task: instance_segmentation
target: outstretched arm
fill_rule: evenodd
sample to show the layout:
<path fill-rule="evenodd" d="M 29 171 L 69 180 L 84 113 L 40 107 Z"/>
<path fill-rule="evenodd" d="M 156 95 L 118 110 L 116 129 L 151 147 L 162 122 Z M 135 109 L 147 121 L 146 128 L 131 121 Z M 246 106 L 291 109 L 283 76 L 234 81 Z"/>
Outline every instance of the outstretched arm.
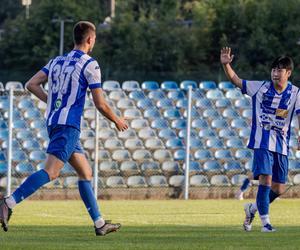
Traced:
<path fill-rule="evenodd" d="M 128 129 L 128 125 L 125 119 L 117 116 L 108 104 L 103 95 L 103 93 L 101 89 L 99 88 L 94 88 L 96 89 L 91 89 L 93 100 L 98 111 L 108 119 L 113 122 L 114 122 L 116 126 L 119 131 L 123 131 L 127 129 Z"/>
<path fill-rule="evenodd" d="M 225 73 L 228 78 L 233 84 L 242 89 L 242 78 L 241 80 L 232 68 L 230 64 L 232 62 L 234 55 L 231 55 L 231 48 L 229 47 L 224 47 L 221 49 L 220 58 L 220 62 L 221 62 Z"/>
<path fill-rule="evenodd" d="M 42 101 L 46 103 L 47 103 L 47 93 L 46 93 L 41 85 L 45 83 L 46 82 L 48 78 L 46 74 L 41 70 L 40 69 L 26 84 L 26 89 L 32 93 L 36 96 Z"/>

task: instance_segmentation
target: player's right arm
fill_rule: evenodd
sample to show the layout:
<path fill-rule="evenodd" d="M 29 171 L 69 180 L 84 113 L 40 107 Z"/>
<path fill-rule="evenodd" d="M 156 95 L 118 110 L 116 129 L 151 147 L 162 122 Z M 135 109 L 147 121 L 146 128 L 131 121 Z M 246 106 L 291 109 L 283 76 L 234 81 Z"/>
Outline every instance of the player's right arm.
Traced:
<path fill-rule="evenodd" d="M 103 92 L 101 88 L 93 88 L 95 89 L 91 89 L 93 100 L 98 111 L 108 119 L 113 122 L 114 122 L 116 126 L 119 131 L 124 131 L 124 130 L 128 129 L 128 125 L 125 119 L 117 116 L 108 104 L 104 97 Z"/>
<path fill-rule="evenodd" d="M 243 88 L 242 81 L 235 72 L 232 68 L 230 64 L 233 60 L 234 55 L 231 55 L 231 48 L 229 47 L 224 47 L 221 49 L 220 56 L 220 61 L 223 67 L 225 73 L 228 78 L 233 84 L 242 89 Z"/>
<path fill-rule="evenodd" d="M 48 77 L 46 73 L 44 71 L 40 70 L 25 84 L 26 89 L 32 93 L 36 96 L 41 100 L 46 103 L 47 103 L 47 94 L 44 90 L 42 86 L 42 84 L 43 84 L 47 81 Z"/>

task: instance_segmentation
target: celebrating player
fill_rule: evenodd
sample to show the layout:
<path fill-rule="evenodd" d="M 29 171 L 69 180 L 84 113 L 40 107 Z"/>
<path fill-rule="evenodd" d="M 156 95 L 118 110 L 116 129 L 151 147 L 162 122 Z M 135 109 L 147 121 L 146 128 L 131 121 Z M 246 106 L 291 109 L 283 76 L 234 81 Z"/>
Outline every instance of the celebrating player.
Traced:
<path fill-rule="evenodd" d="M 250 81 L 240 79 L 230 65 L 234 57 L 231 53 L 231 48 L 226 47 L 221 49 L 220 58 L 224 71 L 229 79 L 246 94 L 252 97 L 252 128 L 248 147 L 254 150 L 253 165 L 252 171 L 254 179 L 259 179 L 259 184 L 256 199 L 256 203 L 251 203 L 245 204 L 244 208 L 246 216 L 243 226 L 246 232 L 252 229 L 252 224 L 256 211 L 258 210 L 262 225 L 262 232 L 271 232 L 275 231 L 270 222 L 269 215 L 269 204 L 284 192 L 288 171 L 288 159 L 290 132 L 290 127 L 294 112 L 298 115 L 298 120 L 300 124 L 300 99 L 299 88 L 293 85 L 288 80 L 293 70 L 293 62 L 291 58 L 286 56 L 281 56 L 275 59 L 271 66 L 271 81 Z"/>
<path fill-rule="evenodd" d="M 34 75 L 26 84 L 27 89 L 35 95 L 42 101 L 47 103 L 47 126 L 49 137 L 49 143 L 47 151 L 48 155 L 45 164 L 45 168 L 36 172 L 27 178 L 24 183 L 19 186 L 11 196 L 0 200 L 0 221 L 4 230 L 8 231 L 8 222 L 12 212 L 12 208 L 32 194 L 42 186 L 58 177 L 61 170 L 66 162 L 70 163 L 76 171 L 79 177 L 78 186 L 81 197 L 94 223 L 96 235 L 103 235 L 118 230 L 121 224 L 113 224 L 105 222 L 100 213 L 91 186 L 92 171 L 86 158 L 80 143 L 80 123 L 85 101 L 87 87 L 91 90 L 92 96 L 96 107 L 105 117 L 114 122 L 118 130 L 122 131 L 128 128 L 127 122 L 122 118 L 118 117 L 109 106 L 104 97 L 101 88 L 101 75 L 100 68 L 96 60 L 88 55 L 92 50 L 95 43 L 96 35 L 96 28 L 92 23 L 85 21 L 80 21 L 74 27 L 73 31 L 74 49 L 64 56 L 59 56 L 49 61 L 47 65 Z M 48 80 L 49 90 L 48 95 L 41 86 Z"/>

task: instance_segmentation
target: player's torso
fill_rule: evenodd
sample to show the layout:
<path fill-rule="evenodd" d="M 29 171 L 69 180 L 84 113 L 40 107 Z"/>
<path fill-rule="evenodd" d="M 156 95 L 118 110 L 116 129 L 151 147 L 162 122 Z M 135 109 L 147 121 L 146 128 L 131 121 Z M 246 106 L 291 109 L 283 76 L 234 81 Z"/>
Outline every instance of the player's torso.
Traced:
<path fill-rule="evenodd" d="M 64 56 L 58 57 L 54 59 L 49 69 L 48 82 L 49 87 L 47 109 L 47 121 L 48 125 L 53 124 L 66 124 L 78 126 L 78 121 L 80 124 L 80 119 L 83 109 L 87 85 L 83 72 L 85 64 L 91 58 L 82 52 L 74 50 Z"/>

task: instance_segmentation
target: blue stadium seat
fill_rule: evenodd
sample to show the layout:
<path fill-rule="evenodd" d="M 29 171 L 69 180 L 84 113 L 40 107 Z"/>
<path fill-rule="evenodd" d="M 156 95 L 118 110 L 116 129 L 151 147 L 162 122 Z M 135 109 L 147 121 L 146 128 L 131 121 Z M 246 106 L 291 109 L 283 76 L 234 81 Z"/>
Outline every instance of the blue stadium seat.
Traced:
<path fill-rule="evenodd" d="M 249 126 L 245 120 L 241 118 L 236 118 L 238 119 L 233 119 L 231 122 L 231 127 L 235 129 L 242 129 L 246 127 L 250 127 Z"/>
<path fill-rule="evenodd" d="M 198 136 L 201 138 L 208 139 L 206 138 L 216 137 L 217 135 L 215 131 L 216 130 L 214 130 L 210 128 L 205 128 L 207 129 L 201 129 L 199 132 Z"/>
<path fill-rule="evenodd" d="M 300 162 L 297 160 L 290 160 L 289 163 L 289 171 L 291 174 L 295 174 L 300 173 Z"/>
<path fill-rule="evenodd" d="M 13 154 L 12 155 L 12 161 L 18 162 L 27 160 L 27 156 L 25 152 L 22 150 L 14 150 Z"/>
<path fill-rule="evenodd" d="M 228 128 L 229 125 L 228 125 L 227 121 L 221 118 L 218 118 L 211 121 L 211 127 L 215 129 L 221 129 Z"/>
<path fill-rule="evenodd" d="M 2 129 L 0 124 L 0 126 L 1 130 L 0 131 L 0 141 L 3 141 L 8 140 L 8 129 L 3 128 Z M 1 125 L 1 121 L 0 119 L 0 123 Z"/>
<path fill-rule="evenodd" d="M 192 119 L 196 119 L 201 117 L 200 113 L 199 113 L 197 108 L 193 107 L 192 106 L 191 113 L 191 117 Z M 187 118 L 188 112 L 187 110 L 184 110 L 183 117 L 186 118 Z"/>
<path fill-rule="evenodd" d="M 155 107 L 151 99 L 149 98 L 143 98 L 145 99 L 138 100 L 137 105 L 137 107 L 144 110 L 147 109 Z"/>
<path fill-rule="evenodd" d="M 251 128 L 247 127 L 240 129 L 239 133 L 239 137 L 243 138 L 241 139 L 246 139 L 250 138 L 251 130 Z"/>
<path fill-rule="evenodd" d="M 121 149 L 123 149 L 124 148 L 122 140 L 115 138 L 111 138 L 107 139 L 104 143 L 104 149 L 106 149 L 110 151 Z"/>
<path fill-rule="evenodd" d="M 229 99 L 223 98 L 221 99 L 219 99 L 215 101 L 215 105 L 217 109 L 224 109 L 232 106 L 232 105 Z"/>
<path fill-rule="evenodd" d="M 181 129 L 185 129 L 186 127 L 186 119 L 180 118 L 178 119 L 176 119 L 171 122 L 171 128 L 181 130 Z"/>
<path fill-rule="evenodd" d="M 197 129 L 201 129 L 208 128 L 209 126 L 206 120 L 199 118 L 195 119 L 192 122 L 191 127 Z"/>
<path fill-rule="evenodd" d="M 140 170 L 138 166 L 137 162 L 133 161 L 125 161 L 121 163 L 120 168 L 121 171 L 124 177 L 125 176 L 139 175 L 141 171 Z"/>
<path fill-rule="evenodd" d="M 30 151 L 37 150 L 41 148 L 39 142 L 34 139 L 29 139 L 24 141 L 23 140 L 22 146 L 24 150 Z"/>
<path fill-rule="evenodd" d="M 140 110 L 135 108 L 131 108 L 129 109 L 125 109 L 123 114 L 125 118 L 126 117 L 129 120 L 138 118 L 142 118 L 142 114 Z"/>
<path fill-rule="evenodd" d="M 206 149 L 198 149 L 194 154 L 194 158 L 200 162 L 205 162 L 209 160 L 212 160 L 213 158 L 211 151 Z"/>
<path fill-rule="evenodd" d="M 1 162 L 0 160 L 0 177 L 6 176 L 7 172 L 7 163 L 5 162 Z M 1 151 L 0 153 L 0 158 L 1 156 Z"/>
<path fill-rule="evenodd" d="M 222 139 L 216 138 L 209 138 L 206 142 L 206 144 L 207 148 L 214 149 L 220 149 L 224 148 L 224 144 Z"/>
<path fill-rule="evenodd" d="M 252 118 L 252 109 L 246 109 L 242 111 L 242 116 L 244 119 L 251 120 Z"/>
<path fill-rule="evenodd" d="M 236 87 L 229 81 L 221 81 L 220 83 L 219 81 L 218 88 L 224 91 L 231 90 L 229 89 L 233 89 Z"/>
<path fill-rule="evenodd" d="M 227 119 L 235 119 L 240 117 L 239 113 L 235 110 L 231 108 L 227 108 L 222 112 L 222 116 Z"/>
<path fill-rule="evenodd" d="M 22 99 L 18 102 L 17 107 L 22 110 L 24 110 L 33 109 L 35 105 L 34 106 L 34 102 L 30 99 L 28 98 L 24 98 Z"/>
<path fill-rule="evenodd" d="M 120 90 L 121 88 L 120 83 L 118 81 L 110 80 L 106 80 L 108 81 L 104 81 L 102 87 L 104 90 L 109 91 Z"/>
<path fill-rule="evenodd" d="M 188 100 L 186 99 L 181 99 L 177 101 L 176 102 L 176 106 L 177 108 L 186 110 L 188 107 Z"/>
<path fill-rule="evenodd" d="M 176 133 L 173 129 L 167 128 L 160 130 L 158 136 L 163 139 L 168 139 L 176 137 Z"/>
<path fill-rule="evenodd" d="M 192 93 L 192 99 L 195 100 L 202 98 L 205 98 L 205 91 L 201 89 L 197 88 L 193 90 Z"/>
<path fill-rule="evenodd" d="M 206 109 L 210 109 L 213 105 L 209 99 L 205 98 L 198 98 L 197 100 L 196 98 L 196 102 L 195 106 L 200 109 L 204 110 Z"/>
<path fill-rule="evenodd" d="M 208 90 L 206 94 L 206 98 L 213 100 L 221 99 L 224 98 L 224 95 L 222 91 L 218 89 L 210 89 L 212 90 Z"/>
<path fill-rule="evenodd" d="M 248 160 L 252 159 L 253 154 L 252 150 L 248 149 L 238 149 L 235 153 L 235 158 L 240 161 L 245 162 L 250 161 Z"/>
<path fill-rule="evenodd" d="M 24 88 L 22 83 L 18 81 L 8 81 L 5 86 L 5 90 L 10 90 L 11 88 L 15 90 L 23 91 L 24 89 Z"/>
<path fill-rule="evenodd" d="M 209 119 L 215 119 L 220 117 L 220 114 L 217 112 L 218 111 L 212 108 L 208 108 L 210 109 L 205 109 L 203 112 L 203 117 Z"/>
<path fill-rule="evenodd" d="M 248 159 L 244 164 L 244 169 L 248 172 L 252 171 L 253 160 L 252 159 Z"/>
<path fill-rule="evenodd" d="M 26 121 L 22 119 L 18 119 L 20 120 L 14 120 L 13 123 L 13 128 L 16 129 L 24 129 L 28 127 L 28 125 Z"/>
<path fill-rule="evenodd" d="M 99 171 L 101 176 L 107 176 L 118 175 L 120 172 L 119 167 L 117 162 L 113 161 L 102 161 L 99 165 Z"/>
<path fill-rule="evenodd" d="M 229 174 L 233 174 L 242 173 L 244 172 L 244 170 L 239 161 L 233 160 L 229 160 L 224 163 L 223 167 L 227 175 Z"/>
<path fill-rule="evenodd" d="M 6 121 L 2 120 L 0 120 L 0 126 L 1 130 L 9 128 L 8 127 L 8 123 L 7 125 Z"/>
<path fill-rule="evenodd" d="M 140 89 L 140 86 L 138 82 L 136 81 L 130 80 L 132 81 L 124 81 L 122 84 L 122 89 L 126 91 L 134 91 Z"/>
<path fill-rule="evenodd" d="M 156 119 L 151 122 L 151 127 L 155 129 L 164 129 L 169 127 L 169 124 L 167 120 L 159 118 Z"/>
<path fill-rule="evenodd" d="M 181 169 L 178 162 L 176 161 L 167 161 L 162 163 L 162 170 L 164 174 L 165 175 L 167 176 L 181 173 Z"/>
<path fill-rule="evenodd" d="M 186 153 L 184 149 L 179 149 L 175 151 L 173 155 L 174 160 L 177 161 L 182 161 L 186 159 Z"/>
<path fill-rule="evenodd" d="M 127 139 L 125 142 L 125 148 L 129 149 L 130 150 L 143 149 L 144 147 L 143 141 L 141 139 L 135 138 L 130 138 L 132 139 Z"/>
<path fill-rule="evenodd" d="M 157 101 L 156 106 L 161 109 L 166 109 L 175 107 L 174 106 L 173 101 L 171 99 L 165 98 L 163 99 L 161 99 Z"/>
<path fill-rule="evenodd" d="M 133 160 L 140 162 L 144 162 L 146 160 L 150 160 L 152 157 L 152 155 L 150 151 L 146 149 L 139 149 L 134 151 L 132 156 Z"/>
<path fill-rule="evenodd" d="M 212 174 L 220 173 L 222 172 L 222 168 L 218 161 L 216 160 L 209 160 L 205 162 L 204 162 L 203 166 L 203 170 L 208 174 L 214 173 Z"/>
<path fill-rule="evenodd" d="M 30 123 L 30 127 L 33 129 L 45 129 L 46 127 L 46 121 L 43 119 L 36 119 L 38 120 L 34 120 Z"/>
<path fill-rule="evenodd" d="M 165 93 L 161 90 L 153 90 L 155 91 L 150 91 L 148 94 L 148 96 L 149 98 L 154 100 L 158 100 L 166 98 L 166 97 Z"/>
<path fill-rule="evenodd" d="M 248 98 L 244 97 L 246 98 L 241 98 L 234 101 L 234 107 L 237 109 L 252 109 L 251 101 Z"/>
<path fill-rule="evenodd" d="M 125 183 L 125 181 L 123 177 L 119 176 L 111 176 L 107 178 L 106 183 L 107 187 L 112 188 L 122 188 L 127 187 Z"/>
<path fill-rule="evenodd" d="M 61 176 L 69 176 L 76 175 L 76 171 L 74 169 L 69 163 L 65 163 L 63 168 L 62 169 L 60 173 Z"/>
<path fill-rule="evenodd" d="M 141 171 L 142 171 L 144 175 L 151 175 L 160 174 L 161 172 L 160 166 L 158 162 L 154 161 L 146 161 L 141 164 Z"/>
<path fill-rule="evenodd" d="M 144 112 L 144 117 L 149 119 L 152 120 L 159 118 L 161 118 L 161 115 L 158 109 L 156 108 L 148 108 L 150 109 L 145 109 Z"/>
<path fill-rule="evenodd" d="M 184 143 L 183 143 L 182 139 L 178 138 L 171 138 L 172 139 L 168 139 L 166 142 L 166 147 L 170 149 L 179 149 L 184 147 Z"/>
<path fill-rule="evenodd" d="M 190 185 L 196 187 L 206 187 L 210 186 L 210 184 L 208 178 L 204 175 L 193 175 L 190 179 Z"/>
<path fill-rule="evenodd" d="M 217 87 L 216 83 L 213 81 L 203 81 L 199 83 L 199 88 L 204 90 L 207 91 L 212 89 L 216 89 Z"/>
<path fill-rule="evenodd" d="M 203 148 L 204 146 L 203 142 L 198 138 L 195 138 L 191 137 L 190 142 L 190 147 L 192 151 L 194 151 L 200 148 Z"/>
<path fill-rule="evenodd" d="M 22 114 L 19 110 L 15 109 L 13 111 L 13 120 L 17 119 L 21 119 L 22 118 Z M 9 113 L 8 111 L 5 111 L 4 116 L 5 119 L 8 119 Z"/>
<path fill-rule="evenodd" d="M 130 123 L 130 127 L 135 130 L 137 130 L 137 131 L 143 128 L 149 127 L 149 123 L 147 119 L 139 118 L 137 119 L 133 119 Z"/>
<path fill-rule="evenodd" d="M 228 128 L 224 128 L 219 131 L 218 134 L 219 137 L 222 138 L 228 139 L 232 137 L 235 137 L 236 135 L 235 131 L 230 128 L 226 127 Z"/>
<path fill-rule="evenodd" d="M 192 175 L 197 175 L 203 172 L 203 168 L 202 170 L 200 163 L 196 161 L 190 161 L 189 164 L 189 173 L 190 177 Z M 183 171 L 185 171 L 186 164 L 184 162 L 183 167 Z"/>
<path fill-rule="evenodd" d="M 141 90 L 135 90 L 129 93 L 129 98 L 130 98 L 136 101 L 141 100 L 146 98 L 146 97 L 143 91 Z"/>
<path fill-rule="evenodd" d="M 186 90 L 188 90 L 188 87 L 190 86 L 193 88 L 191 89 L 196 89 L 197 87 L 197 82 L 195 81 L 189 80 L 185 80 L 180 83 L 180 88 Z"/>
<path fill-rule="evenodd" d="M 154 81 L 144 81 L 141 86 L 143 90 L 148 91 L 158 90 L 159 89 L 159 85 L 158 82 Z"/>
<path fill-rule="evenodd" d="M 212 175 L 211 182 L 210 180 L 211 185 L 216 186 L 228 186 L 232 185 L 230 183 L 230 181 L 226 175 L 214 175 L 213 177 Z"/>
<path fill-rule="evenodd" d="M 144 128 L 140 130 L 139 129 L 138 136 L 144 140 L 150 138 L 156 137 L 156 133 L 155 130 L 154 130 L 150 128 Z"/>
<path fill-rule="evenodd" d="M 20 150 L 21 148 L 21 146 L 18 140 L 14 139 L 12 139 L 12 149 L 15 150 Z M 8 140 L 4 140 L 6 141 L 3 141 L 1 145 L 2 147 L 2 149 L 7 149 L 8 147 Z"/>
<path fill-rule="evenodd" d="M 164 109 L 163 116 L 169 120 L 177 119 L 181 117 L 181 115 L 178 109 L 173 107 L 171 108 L 169 108 L 165 110 Z"/>
<path fill-rule="evenodd" d="M 174 81 L 165 81 L 161 83 L 161 89 L 169 91 L 171 90 L 175 90 L 178 89 L 178 86 L 176 82 Z"/>
<path fill-rule="evenodd" d="M 146 182 L 145 177 L 141 176 L 130 176 L 129 178 L 128 176 L 127 183 L 128 187 L 147 187 L 147 183 Z"/>
<path fill-rule="evenodd" d="M 234 186 L 241 186 L 243 184 L 244 180 L 248 178 L 247 175 L 241 174 L 237 174 L 233 176 L 232 176 L 231 180 L 231 184 Z"/>
<path fill-rule="evenodd" d="M 0 110 L 6 111 L 9 110 L 9 100 L 7 99 L 0 99 Z"/>
<path fill-rule="evenodd" d="M 34 120 L 36 119 L 40 119 L 41 118 L 41 114 L 39 110 L 35 108 L 27 110 L 26 110 L 24 114 L 24 118 L 27 119 Z"/>
<path fill-rule="evenodd" d="M 6 154 L 2 151 L 0 151 L 0 161 L 6 161 Z"/>
<path fill-rule="evenodd" d="M 244 97 L 240 89 L 236 88 L 235 89 L 231 89 L 226 92 L 225 96 L 226 98 L 234 100 L 244 98 Z"/>
<path fill-rule="evenodd" d="M 187 130 L 185 129 L 183 129 L 179 131 L 178 136 L 178 137 L 182 139 L 186 138 L 187 134 Z M 191 129 L 190 131 L 190 135 L 191 139 L 193 138 L 194 140 L 197 136 L 198 138 L 197 131 L 195 129 Z"/>
<path fill-rule="evenodd" d="M 148 183 L 150 187 L 160 187 L 158 188 L 164 187 L 168 187 L 168 185 L 167 180 L 165 176 L 158 175 L 154 175 L 149 177 Z"/>
<path fill-rule="evenodd" d="M 42 161 L 46 160 L 47 155 L 46 154 L 44 151 L 39 150 L 35 150 L 35 151 L 30 152 L 29 157 L 30 160 L 35 162 L 40 161 Z"/>
<path fill-rule="evenodd" d="M 18 177 L 23 176 L 28 176 L 35 172 L 35 168 L 32 165 L 32 164 L 26 161 L 18 163 L 15 169 L 16 173 L 16 174 Z"/>
<path fill-rule="evenodd" d="M 243 142 L 240 138 L 234 137 L 236 138 L 229 138 L 226 142 L 226 147 L 227 147 L 231 149 L 234 148 L 232 149 L 236 149 L 243 148 L 245 146 Z"/>
<path fill-rule="evenodd" d="M 155 150 L 153 156 L 154 159 L 160 162 L 164 162 L 170 160 L 174 159 L 173 158 L 171 153 L 170 150 L 164 149 L 157 149 L 159 150 Z"/>
<path fill-rule="evenodd" d="M 182 187 L 184 184 L 185 177 L 182 175 L 174 175 L 170 177 L 169 181 L 169 185 L 173 187 Z"/>
<path fill-rule="evenodd" d="M 232 159 L 232 155 L 230 150 L 228 149 L 218 149 L 220 150 L 216 150 L 214 154 L 215 158 L 221 162 L 224 162 Z"/>
<path fill-rule="evenodd" d="M 168 98 L 175 101 L 177 100 L 184 99 L 185 97 L 185 95 L 183 91 L 181 90 L 171 90 L 173 91 L 169 91 L 167 95 Z"/>

